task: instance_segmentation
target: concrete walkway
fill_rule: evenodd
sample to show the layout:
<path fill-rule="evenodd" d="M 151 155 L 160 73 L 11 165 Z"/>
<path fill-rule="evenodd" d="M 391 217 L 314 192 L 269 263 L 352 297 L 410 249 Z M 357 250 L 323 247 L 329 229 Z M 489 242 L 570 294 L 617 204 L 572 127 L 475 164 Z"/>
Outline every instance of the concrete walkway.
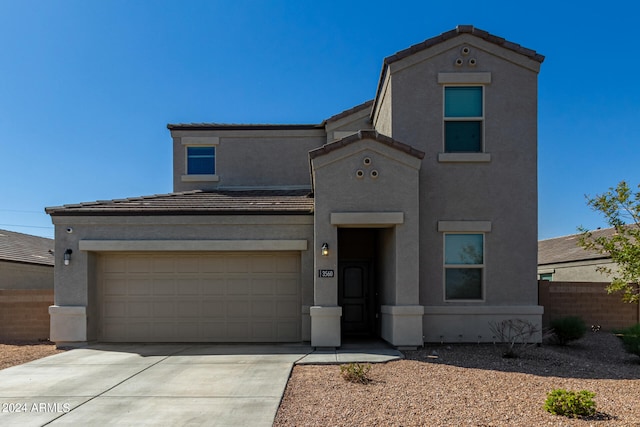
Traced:
<path fill-rule="evenodd" d="M 255 345 L 100 344 L 65 352 L 22 365 L 0 370 L 0 425 L 5 426 L 126 425 L 147 426 L 271 426 L 294 363 L 342 363 L 350 361 L 373 362 L 392 360 L 403 356 L 394 349 L 378 349 L 350 348 L 346 344 L 341 350 L 313 352 L 307 345 Z"/>

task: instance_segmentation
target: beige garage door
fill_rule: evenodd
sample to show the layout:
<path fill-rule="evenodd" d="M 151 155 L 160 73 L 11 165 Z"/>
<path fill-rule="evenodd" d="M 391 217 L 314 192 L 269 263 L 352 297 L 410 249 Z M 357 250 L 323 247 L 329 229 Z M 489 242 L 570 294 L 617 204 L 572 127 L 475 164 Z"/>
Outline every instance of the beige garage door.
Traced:
<path fill-rule="evenodd" d="M 106 253 L 99 256 L 98 269 L 99 340 L 113 342 L 287 342 L 300 340 L 300 253 L 267 252 L 255 253 Z"/>

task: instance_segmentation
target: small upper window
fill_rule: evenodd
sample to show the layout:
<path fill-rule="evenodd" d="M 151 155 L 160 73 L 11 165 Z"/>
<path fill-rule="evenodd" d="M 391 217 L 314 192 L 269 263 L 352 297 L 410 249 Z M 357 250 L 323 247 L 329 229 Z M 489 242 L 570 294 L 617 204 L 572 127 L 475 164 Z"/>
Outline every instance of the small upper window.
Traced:
<path fill-rule="evenodd" d="M 445 300 L 483 300 L 484 241 L 484 234 L 445 234 L 444 268 L 445 278 Z"/>
<path fill-rule="evenodd" d="M 215 146 L 189 146 L 187 149 L 187 175 L 215 175 L 216 171 L 215 164 Z"/>
<path fill-rule="evenodd" d="M 483 152 L 483 86 L 452 86 L 444 88 L 444 122 L 445 152 L 450 153 L 470 152 L 471 153 Z"/>

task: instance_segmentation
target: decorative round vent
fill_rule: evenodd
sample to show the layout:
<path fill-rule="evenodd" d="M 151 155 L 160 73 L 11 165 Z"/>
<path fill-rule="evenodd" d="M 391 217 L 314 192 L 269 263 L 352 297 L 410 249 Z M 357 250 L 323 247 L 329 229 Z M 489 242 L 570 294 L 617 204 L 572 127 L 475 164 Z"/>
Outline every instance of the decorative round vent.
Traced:
<path fill-rule="evenodd" d="M 356 177 L 359 178 L 363 178 L 364 176 L 364 171 L 362 170 L 357 170 L 356 173 Z"/>
<path fill-rule="evenodd" d="M 370 157 L 366 157 L 363 159 L 363 163 L 366 167 L 367 166 L 371 165 L 372 161 Z"/>
<path fill-rule="evenodd" d="M 371 178 L 375 179 L 376 178 L 377 178 L 379 174 L 378 171 L 374 169 L 370 173 Z"/>

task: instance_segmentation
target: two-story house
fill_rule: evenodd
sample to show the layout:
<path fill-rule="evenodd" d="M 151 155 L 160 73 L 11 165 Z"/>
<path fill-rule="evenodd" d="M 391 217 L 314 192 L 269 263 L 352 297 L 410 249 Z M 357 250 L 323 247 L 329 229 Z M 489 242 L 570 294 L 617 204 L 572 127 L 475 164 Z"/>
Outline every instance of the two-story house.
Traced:
<path fill-rule="evenodd" d="M 540 326 L 542 310 L 537 301 L 537 76 L 544 57 L 529 49 L 468 25 L 457 28 L 385 58 L 374 99 L 313 125 L 169 124 L 173 145 L 174 193 L 48 208 L 56 229 L 55 305 L 51 307 L 51 340 L 68 344 L 95 340 L 113 342 L 285 342 L 310 341 L 314 347 L 337 347 L 349 336 L 377 336 L 398 347 L 415 347 L 427 342 L 493 341 L 489 323 L 517 317 Z"/>

